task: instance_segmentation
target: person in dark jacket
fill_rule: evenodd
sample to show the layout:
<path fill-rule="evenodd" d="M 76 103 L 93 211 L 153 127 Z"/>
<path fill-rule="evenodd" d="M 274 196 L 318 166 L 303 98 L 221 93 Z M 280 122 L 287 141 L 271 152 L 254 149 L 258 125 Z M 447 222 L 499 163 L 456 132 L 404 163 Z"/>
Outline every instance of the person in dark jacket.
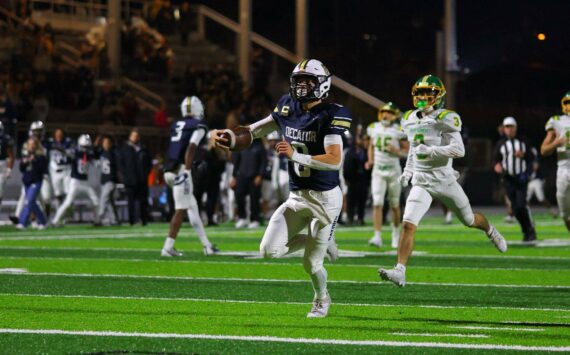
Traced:
<path fill-rule="evenodd" d="M 235 190 L 238 213 L 238 220 L 236 224 L 236 228 L 245 228 L 247 223 L 245 218 L 247 217 L 245 200 L 248 194 L 250 197 L 250 221 L 249 228 L 257 228 L 260 224 L 260 207 L 261 189 L 263 178 L 267 164 L 267 155 L 266 150 L 261 140 L 255 139 L 248 149 L 233 153 L 232 159 L 234 167 L 233 176 L 230 182 L 230 187 Z"/>
<path fill-rule="evenodd" d="M 140 208 L 140 218 L 143 226 L 148 223 L 148 197 L 149 191 L 147 183 L 148 176 L 152 167 L 152 159 L 147 149 L 140 144 L 140 135 L 138 130 L 134 130 L 129 134 L 129 138 L 120 151 L 118 162 L 119 172 L 124 184 L 128 202 L 128 207 L 129 221 L 130 225 L 134 225 L 136 221 L 136 205 L 138 204 Z"/>
<path fill-rule="evenodd" d="M 367 161 L 367 140 L 362 137 L 357 137 L 355 144 L 346 152 L 343 170 L 345 180 L 348 187 L 347 198 L 347 209 L 348 223 L 351 224 L 354 222 L 354 216 L 356 211 L 359 224 L 364 225 L 364 217 L 366 200 L 368 195 L 369 178 L 370 176 L 369 171 L 364 168 Z"/>
<path fill-rule="evenodd" d="M 22 230 L 28 226 L 30 214 L 34 214 L 38 222 L 38 229 L 45 229 L 47 224 L 47 220 L 37 201 L 38 194 L 40 193 L 44 175 L 47 174 L 48 168 L 47 159 L 43 148 L 37 137 L 30 137 L 27 143 L 27 155 L 23 157 L 20 163 L 20 170 L 22 173 L 22 181 L 25 188 L 25 205 L 19 217 L 19 222 L 15 227 Z"/>

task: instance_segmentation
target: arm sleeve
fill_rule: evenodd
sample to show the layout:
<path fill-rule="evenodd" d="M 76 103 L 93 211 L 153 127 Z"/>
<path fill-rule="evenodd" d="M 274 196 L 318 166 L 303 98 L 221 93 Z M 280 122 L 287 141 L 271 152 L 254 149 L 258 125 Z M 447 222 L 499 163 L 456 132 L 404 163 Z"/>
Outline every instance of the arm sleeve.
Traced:
<path fill-rule="evenodd" d="M 290 160 L 313 169 L 319 170 L 332 171 L 337 171 L 341 169 L 342 163 L 342 156 L 338 164 L 332 164 L 324 163 L 314 159 L 311 155 L 306 154 L 302 154 L 296 151 L 294 151 L 292 156 Z M 340 135 L 336 134 L 327 134 L 324 139 L 324 146 L 326 147 L 332 145 L 340 145 L 340 150 L 342 155 L 343 148 L 343 144 Z"/>
<path fill-rule="evenodd" d="M 443 133 L 443 136 L 449 140 L 449 144 L 444 146 L 432 146 L 433 150 L 432 157 L 462 158 L 465 154 L 465 150 L 460 132 L 456 131 L 456 132 L 447 133 Z"/>
<path fill-rule="evenodd" d="M 189 143 L 194 145 L 198 146 L 201 140 L 202 140 L 206 133 L 206 132 L 207 131 L 200 127 L 199 129 L 194 130 L 194 131 L 191 136 Z"/>
<path fill-rule="evenodd" d="M 279 128 L 274 119 L 272 115 L 268 115 L 267 117 L 250 125 L 249 126 L 253 139 L 255 139 L 263 137 L 274 131 L 278 130 Z"/>

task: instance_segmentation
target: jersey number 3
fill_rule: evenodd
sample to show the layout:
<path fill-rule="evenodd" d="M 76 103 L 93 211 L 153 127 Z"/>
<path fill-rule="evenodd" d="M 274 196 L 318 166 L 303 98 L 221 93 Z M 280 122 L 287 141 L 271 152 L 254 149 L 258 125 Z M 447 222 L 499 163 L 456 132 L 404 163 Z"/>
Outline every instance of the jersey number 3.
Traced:
<path fill-rule="evenodd" d="M 185 122 L 183 121 L 177 121 L 175 131 L 176 135 L 172 136 L 171 139 L 172 142 L 176 142 L 180 141 L 181 138 L 183 133 L 183 129 L 185 126 Z"/>
<path fill-rule="evenodd" d="M 309 177 L 311 176 L 311 172 L 310 168 L 307 167 L 299 164 L 300 163 L 294 163 L 294 170 L 296 174 L 300 177 Z M 299 153 L 304 154 L 308 154 L 308 148 L 304 143 L 293 141 L 291 144 L 292 148 L 296 150 Z"/>

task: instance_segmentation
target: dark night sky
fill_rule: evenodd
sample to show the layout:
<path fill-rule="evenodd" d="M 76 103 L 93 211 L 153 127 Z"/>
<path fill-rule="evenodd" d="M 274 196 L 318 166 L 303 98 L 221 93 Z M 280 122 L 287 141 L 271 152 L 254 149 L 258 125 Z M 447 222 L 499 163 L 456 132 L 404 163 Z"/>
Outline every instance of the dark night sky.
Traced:
<path fill-rule="evenodd" d="M 482 135 L 503 116 L 514 115 L 521 121 L 528 123 L 528 131 L 542 130 L 546 116 L 558 112 L 560 98 L 570 87 L 570 0 L 457 0 L 457 30 L 459 65 L 470 70 L 459 79 L 457 109 L 464 118 L 474 122 L 472 131 Z M 309 0 L 310 55 L 325 62 L 332 72 L 384 100 L 393 100 L 408 109 L 411 102 L 409 93 L 411 85 L 421 75 L 435 71 L 435 32 L 442 29 L 444 1 L 406 0 Z M 253 30 L 290 49 L 294 50 L 294 0 L 253 0 Z M 205 0 L 201 2 L 237 20 L 238 0 Z M 546 33 L 546 41 L 538 41 L 535 36 L 541 32 Z"/>

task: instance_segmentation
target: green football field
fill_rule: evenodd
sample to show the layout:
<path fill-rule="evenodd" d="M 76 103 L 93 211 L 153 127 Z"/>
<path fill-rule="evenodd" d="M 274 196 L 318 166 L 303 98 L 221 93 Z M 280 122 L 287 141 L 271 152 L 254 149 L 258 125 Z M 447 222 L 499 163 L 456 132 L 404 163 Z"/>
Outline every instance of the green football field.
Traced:
<path fill-rule="evenodd" d="M 194 231 L 186 224 L 175 246 L 186 254 L 179 259 L 163 259 L 159 255 L 167 230 L 167 224 L 138 227 L 95 228 L 90 226 L 72 226 L 44 231 L 17 231 L 10 227 L 0 227 L 0 354 L 78 354 L 301 353 L 417 353 L 443 354 L 495 352 L 507 353 L 570 352 L 570 235 L 559 220 L 541 214 L 536 219 L 540 243 L 534 247 L 521 245 L 519 226 L 503 224 L 499 215 L 492 220 L 511 243 L 507 254 L 500 255 L 482 233 L 459 225 L 442 225 L 440 218 L 425 218 L 416 236 L 416 247 L 407 272 L 407 286 L 400 289 L 378 279 L 378 266 L 393 266 L 395 252 L 387 247 L 378 249 L 367 246 L 372 227 L 339 228 L 336 235 L 342 258 L 334 264 L 326 262 L 333 305 L 326 319 L 306 319 L 314 293 L 299 257 L 271 260 L 258 259 L 257 252 L 263 229 L 235 230 L 229 226 L 206 229 L 210 239 L 222 249 L 223 255 L 204 257 Z M 387 245 L 389 234 L 385 232 L 384 240 Z"/>

